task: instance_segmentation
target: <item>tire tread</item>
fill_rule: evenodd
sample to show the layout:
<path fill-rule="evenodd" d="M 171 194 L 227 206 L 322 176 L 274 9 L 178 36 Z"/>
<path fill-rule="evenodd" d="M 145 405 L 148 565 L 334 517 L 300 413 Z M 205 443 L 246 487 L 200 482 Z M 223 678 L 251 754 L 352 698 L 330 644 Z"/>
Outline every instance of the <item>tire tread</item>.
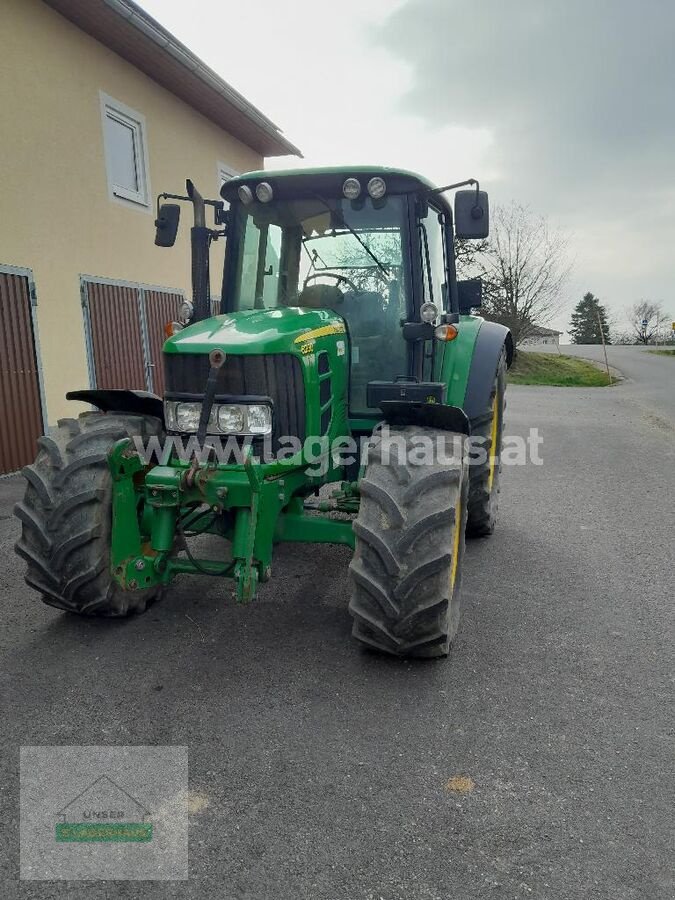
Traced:
<path fill-rule="evenodd" d="M 27 562 L 26 583 L 40 593 L 44 602 L 57 608 L 82 615 L 121 616 L 144 611 L 162 592 L 156 587 L 134 591 L 124 591 L 112 578 L 110 570 L 110 548 L 112 481 L 107 465 L 107 455 L 113 443 L 123 437 L 138 435 L 145 439 L 163 433 L 159 419 L 134 415 L 88 412 L 75 419 L 61 419 L 52 435 L 40 437 L 36 461 L 23 469 L 26 485 L 24 499 L 15 505 L 15 513 L 21 523 L 22 532 L 15 551 Z"/>

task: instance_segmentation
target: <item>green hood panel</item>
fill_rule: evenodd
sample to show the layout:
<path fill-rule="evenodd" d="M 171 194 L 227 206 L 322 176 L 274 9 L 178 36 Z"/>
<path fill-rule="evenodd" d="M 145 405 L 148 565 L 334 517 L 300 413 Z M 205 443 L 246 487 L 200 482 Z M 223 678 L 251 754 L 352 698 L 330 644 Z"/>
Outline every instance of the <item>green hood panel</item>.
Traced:
<path fill-rule="evenodd" d="M 232 354 L 284 353 L 291 352 L 300 353 L 309 341 L 320 340 L 325 336 L 345 333 L 344 321 L 334 311 L 327 309 L 305 309 L 294 306 L 275 309 L 246 310 L 217 316 L 195 323 L 167 340 L 164 346 L 165 353 L 207 353 L 216 348 Z"/>

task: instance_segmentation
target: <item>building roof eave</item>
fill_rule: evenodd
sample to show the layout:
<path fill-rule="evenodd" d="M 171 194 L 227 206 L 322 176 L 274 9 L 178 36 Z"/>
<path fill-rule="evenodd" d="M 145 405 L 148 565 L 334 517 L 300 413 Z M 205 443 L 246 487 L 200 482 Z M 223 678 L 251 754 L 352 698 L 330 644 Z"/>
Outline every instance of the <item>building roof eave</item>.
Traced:
<path fill-rule="evenodd" d="M 120 56 L 230 134 L 265 157 L 292 155 L 302 156 L 301 151 L 285 137 L 273 122 L 211 69 L 161 25 L 131 0 L 43 0 L 50 6 L 82 30 Z"/>

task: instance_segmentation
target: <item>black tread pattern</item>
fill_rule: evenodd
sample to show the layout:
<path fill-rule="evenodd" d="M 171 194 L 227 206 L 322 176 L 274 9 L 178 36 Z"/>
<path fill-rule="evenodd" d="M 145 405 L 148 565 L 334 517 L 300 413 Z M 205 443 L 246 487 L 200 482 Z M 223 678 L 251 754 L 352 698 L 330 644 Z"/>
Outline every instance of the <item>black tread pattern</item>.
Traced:
<path fill-rule="evenodd" d="M 408 461 L 407 452 L 420 437 L 445 441 L 445 453 L 449 456 L 457 436 L 431 428 L 408 428 L 390 432 L 402 438 L 406 451 L 383 452 L 382 437 L 376 434 L 372 438 L 366 473 L 360 484 L 361 502 L 358 516 L 354 523 L 356 550 L 350 566 L 351 596 L 349 610 L 354 619 L 353 634 L 364 645 L 401 657 L 437 657 L 447 655 L 459 622 L 459 598 L 468 484 L 466 467 L 460 460 L 450 465 L 434 461 L 431 465 L 416 465 Z M 461 497 L 459 558 L 454 590 L 450 592 L 450 575 L 453 553 L 457 508 Z"/>
<path fill-rule="evenodd" d="M 112 481 L 107 464 L 107 454 L 114 442 L 122 438 L 137 435 L 146 438 L 163 435 L 161 421 L 152 417 L 92 412 L 83 414 L 77 419 L 60 419 L 55 433 L 38 439 L 38 453 L 35 462 L 22 470 L 26 483 L 24 499 L 15 505 L 15 513 L 22 525 L 21 536 L 14 549 L 27 562 L 26 583 L 41 594 L 45 603 L 63 610 L 84 615 L 116 617 L 143 612 L 162 592 L 155 588 L 125 592 L 111 579 L 109 550 L 110 546 Z"/>
<path fill-rule="evenodd" d="M 500 487 L 501 457 L 497 461 L 491 491 L 489 487 L 489 457 L 492 453 L 491 441 L 492 421 L 492 414 L 488 414 L 477 422 L 472 422 L 472 437 L 477 436 L 485 439 L 488 458 L 483 465 L 470 465 L 469 470 L 469 491 L 466 535 L 470 538 L 487 536 L 493 533 L 495 527 Z M 501 454 L 504 421 L 506 378 L 506 357 L 503 351 L 496 370 L 492 395 L 501 408 L 497 435 L 497 443 Z"/>

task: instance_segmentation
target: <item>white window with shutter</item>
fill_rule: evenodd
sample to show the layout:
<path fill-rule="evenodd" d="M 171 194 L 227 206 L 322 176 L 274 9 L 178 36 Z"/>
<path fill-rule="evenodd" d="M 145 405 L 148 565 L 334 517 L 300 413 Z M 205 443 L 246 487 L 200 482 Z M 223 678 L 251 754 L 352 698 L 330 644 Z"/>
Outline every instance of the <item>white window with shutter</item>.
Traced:
<path fill-rule="evenodd" d="M 151 195 L 149 182 L 145 119 L 142 115 L 101 92 L 101 110 L 109 195 L 111 199 L 127 204 L 131 204 L 149 209 Z"/>
<path fill-rule="evenodd" d="M 219 189 L 228 181 L 232 178 L 237 177 L 240 173 L 227 164 L 219 161 L 217 165 L 218 189 Z"/>

